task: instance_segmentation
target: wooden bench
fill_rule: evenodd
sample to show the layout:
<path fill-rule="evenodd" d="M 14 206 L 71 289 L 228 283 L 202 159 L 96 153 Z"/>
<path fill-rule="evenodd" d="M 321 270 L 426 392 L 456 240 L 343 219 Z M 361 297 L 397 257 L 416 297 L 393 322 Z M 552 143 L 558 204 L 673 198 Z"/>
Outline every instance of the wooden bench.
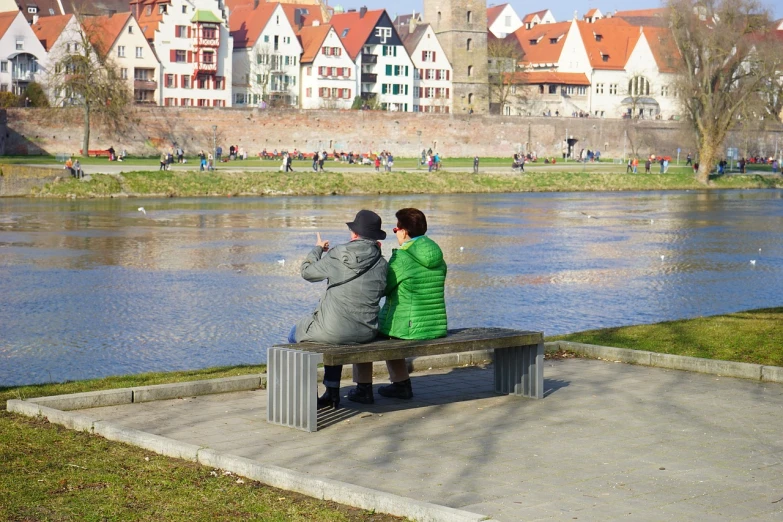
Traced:
<path fill-rule="evenodd" d="M 88 156 L 95 157 L 105 157 L 109 158 L 111 153 L 107 150 L 97 150 L 89 149 L 88 152 Z M 82 154 L 83 149 L 79 149 L 79 153 Z"/>
<path fill-rule="evenodd" d="M 499 328 L 469 328 L 449 331 L 447 337 L 423 341 L 385 339 L 359 345 L 334 345 L 307 343 L 277 345 L 270 348 L 267 357 L 267 422 L 311 432 L 317 430 L 317 367 L 321 362 L 325 365 L 341 365 L 485 350 L 494 350 L 494 386 L 497 394 L 511 394 L 538 399 L 543 398 L 543 371 L 544 349 L 542 333 Z"/>

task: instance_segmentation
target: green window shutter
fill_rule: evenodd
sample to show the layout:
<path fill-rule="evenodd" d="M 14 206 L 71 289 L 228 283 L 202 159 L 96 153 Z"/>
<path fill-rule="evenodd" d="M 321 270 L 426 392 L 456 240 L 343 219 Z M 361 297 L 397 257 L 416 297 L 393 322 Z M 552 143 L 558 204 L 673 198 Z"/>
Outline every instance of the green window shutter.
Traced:
<path fill-rule="evenodd" d="M 382 55 L 385 56 L 387 55 L 387 47 L 385 46 L 383 46 L 382 51 Z"/>
<path fill-rule="evenodd" d="M 258 84 L 262 83 L 262 79 L 260 74 L 258 74 L 257 76 L 256 74 L 256 80 Z"/>
<path fill-rule="evenodd" d="M 404 86 L 404 94 L 407 95 L 408 95 L 409 91 L 408 89 L 408 85 L 406 83 Z M 407 112 L 407 109 L 406 110 Z"/>
<path fill-rule="evenodd" d="M 405 66 L 405 75 L 406 77 L 409 76 L 409 66 Z"/>
<path fill-rule="evenodd" d="M 399 94 L 399 84 L 394 84 L 393 87 L 393 91 L 392 93 L 396 95 L 397 94 Z"/>
<path fill-rule="evenodd" d="M 387 92 L 387 84 L 382 84 L 382 94 L 386 94 Z"/>
<path fill-rule="evenodd" d="M 387 64 L 386 67 L 386 74 L 387 76 L 391 76 L 392 74 L 392 66 L 391 64 Z"/>
<path fill-rule="evenodd" d="M 397 46 L 394 46 L 393 49 L 394 49 L 393 54 L 396 58 L 397 54 Z"/>

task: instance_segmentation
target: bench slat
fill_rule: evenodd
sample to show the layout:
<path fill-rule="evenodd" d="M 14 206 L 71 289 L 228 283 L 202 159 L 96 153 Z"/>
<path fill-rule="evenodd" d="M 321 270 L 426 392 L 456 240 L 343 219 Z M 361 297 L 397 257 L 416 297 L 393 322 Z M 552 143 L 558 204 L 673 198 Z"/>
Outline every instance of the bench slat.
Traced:
<path fill-rule="evenodd" d="M 535 345 L 543 342 L 543 332 L 522 331 L 502 328 L 466 328 L 449 331 L 446 337 L 424 341 L 416 340 L 385 339 L 357 345 L 332 345 L 316 343 L 304 343 L 276 345 L 276 347 L 323 354 L 323 364 L 328 365 L 338 365 L 379 361 L 480 350 L 499 349 Z"/>

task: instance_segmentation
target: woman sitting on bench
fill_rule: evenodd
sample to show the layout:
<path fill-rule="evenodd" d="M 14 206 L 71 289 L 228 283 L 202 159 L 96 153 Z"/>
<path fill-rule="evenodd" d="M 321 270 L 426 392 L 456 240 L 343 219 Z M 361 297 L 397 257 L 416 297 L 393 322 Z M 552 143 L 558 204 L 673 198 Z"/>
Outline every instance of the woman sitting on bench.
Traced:
<path fill-rule="evenodd" d="M 401 248 L 394 250 L 388 265 L 385 294 L 386 302 L 379 315 L 379 333 L 393 338 L 423 340 L 444 337 L 448 334 L 444 290 L 447 268 L 441 248 L 425 234 L 427 230 L 426 216 L 420 210 L 413 208 L 403 208 L 396 213 L 397 225 L 393 230 Z M 386 361 L 392 384 L 378 388 L 379 394 L 385 397 L 405 399 L 411 399 L 413 395 L 411 383 L 405 359 Z M 348 397 L 351 401 L 367 404 L 374 403 L 372 384 L 372 363 L 354 364 L 354 377 L 357 387 L 350 391 Z"/>

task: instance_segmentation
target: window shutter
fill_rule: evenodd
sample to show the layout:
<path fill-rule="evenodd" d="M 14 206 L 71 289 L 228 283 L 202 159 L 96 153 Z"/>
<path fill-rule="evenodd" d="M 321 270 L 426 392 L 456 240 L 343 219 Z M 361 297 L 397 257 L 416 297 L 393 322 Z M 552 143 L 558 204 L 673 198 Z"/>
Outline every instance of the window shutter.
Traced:
<path fill-rule="evenodd" d="M 176 58 L 176 51 L 172 49 L 171 51 L 170 49 L 170 62 L 175 62 Z"/>
<path fill-rule="evenodd" d="M 436 53 L 434 50 L 432 53 L 432 60 L 433 62 L 436 61 Z"/>
<path fill-rule="evenodd" d="M 450 80 L 450 71 L 448 70 L 446 70 L 446 80 Z"/>
<path fill-rule="evenodd" d="M 193 59 L 193 55 L 192 51 L 188 51 L 187 54 L 187 61 L 188 63 L 192 63 Z"/>
<path fill-rule="evenodd" d="M 187 37 L 190 38 L 191 38 L 191 28 L 189 25 L 187 28 Z"/>
<path fill-rule="evenodd" d="M 448 88 L 446 88 L 446 99 L 449 99 L 450 97 L 450 89 Z"/>
<path fill-rule="evenodd" d="M 342 49 L 340 48 L 336 48 L 337 52 L 337 56 L 342 56 Z"/>
<path fill-rule="evenodd" d="M 351 76 L 351 68 L 346 68 L 346 77 L 350 78 Z"/>
<path fill-rule="evenodd" d="M 391 64 L 387 64 L 385 68 L 385 73 L 387 76 L 391 76 L 392 74 L 392 66 Z"/>
<path fill-rule="evenodd" d="M 173 87 L 176 88 L 178 87 L 178 75 L 173 75 Z"/>

